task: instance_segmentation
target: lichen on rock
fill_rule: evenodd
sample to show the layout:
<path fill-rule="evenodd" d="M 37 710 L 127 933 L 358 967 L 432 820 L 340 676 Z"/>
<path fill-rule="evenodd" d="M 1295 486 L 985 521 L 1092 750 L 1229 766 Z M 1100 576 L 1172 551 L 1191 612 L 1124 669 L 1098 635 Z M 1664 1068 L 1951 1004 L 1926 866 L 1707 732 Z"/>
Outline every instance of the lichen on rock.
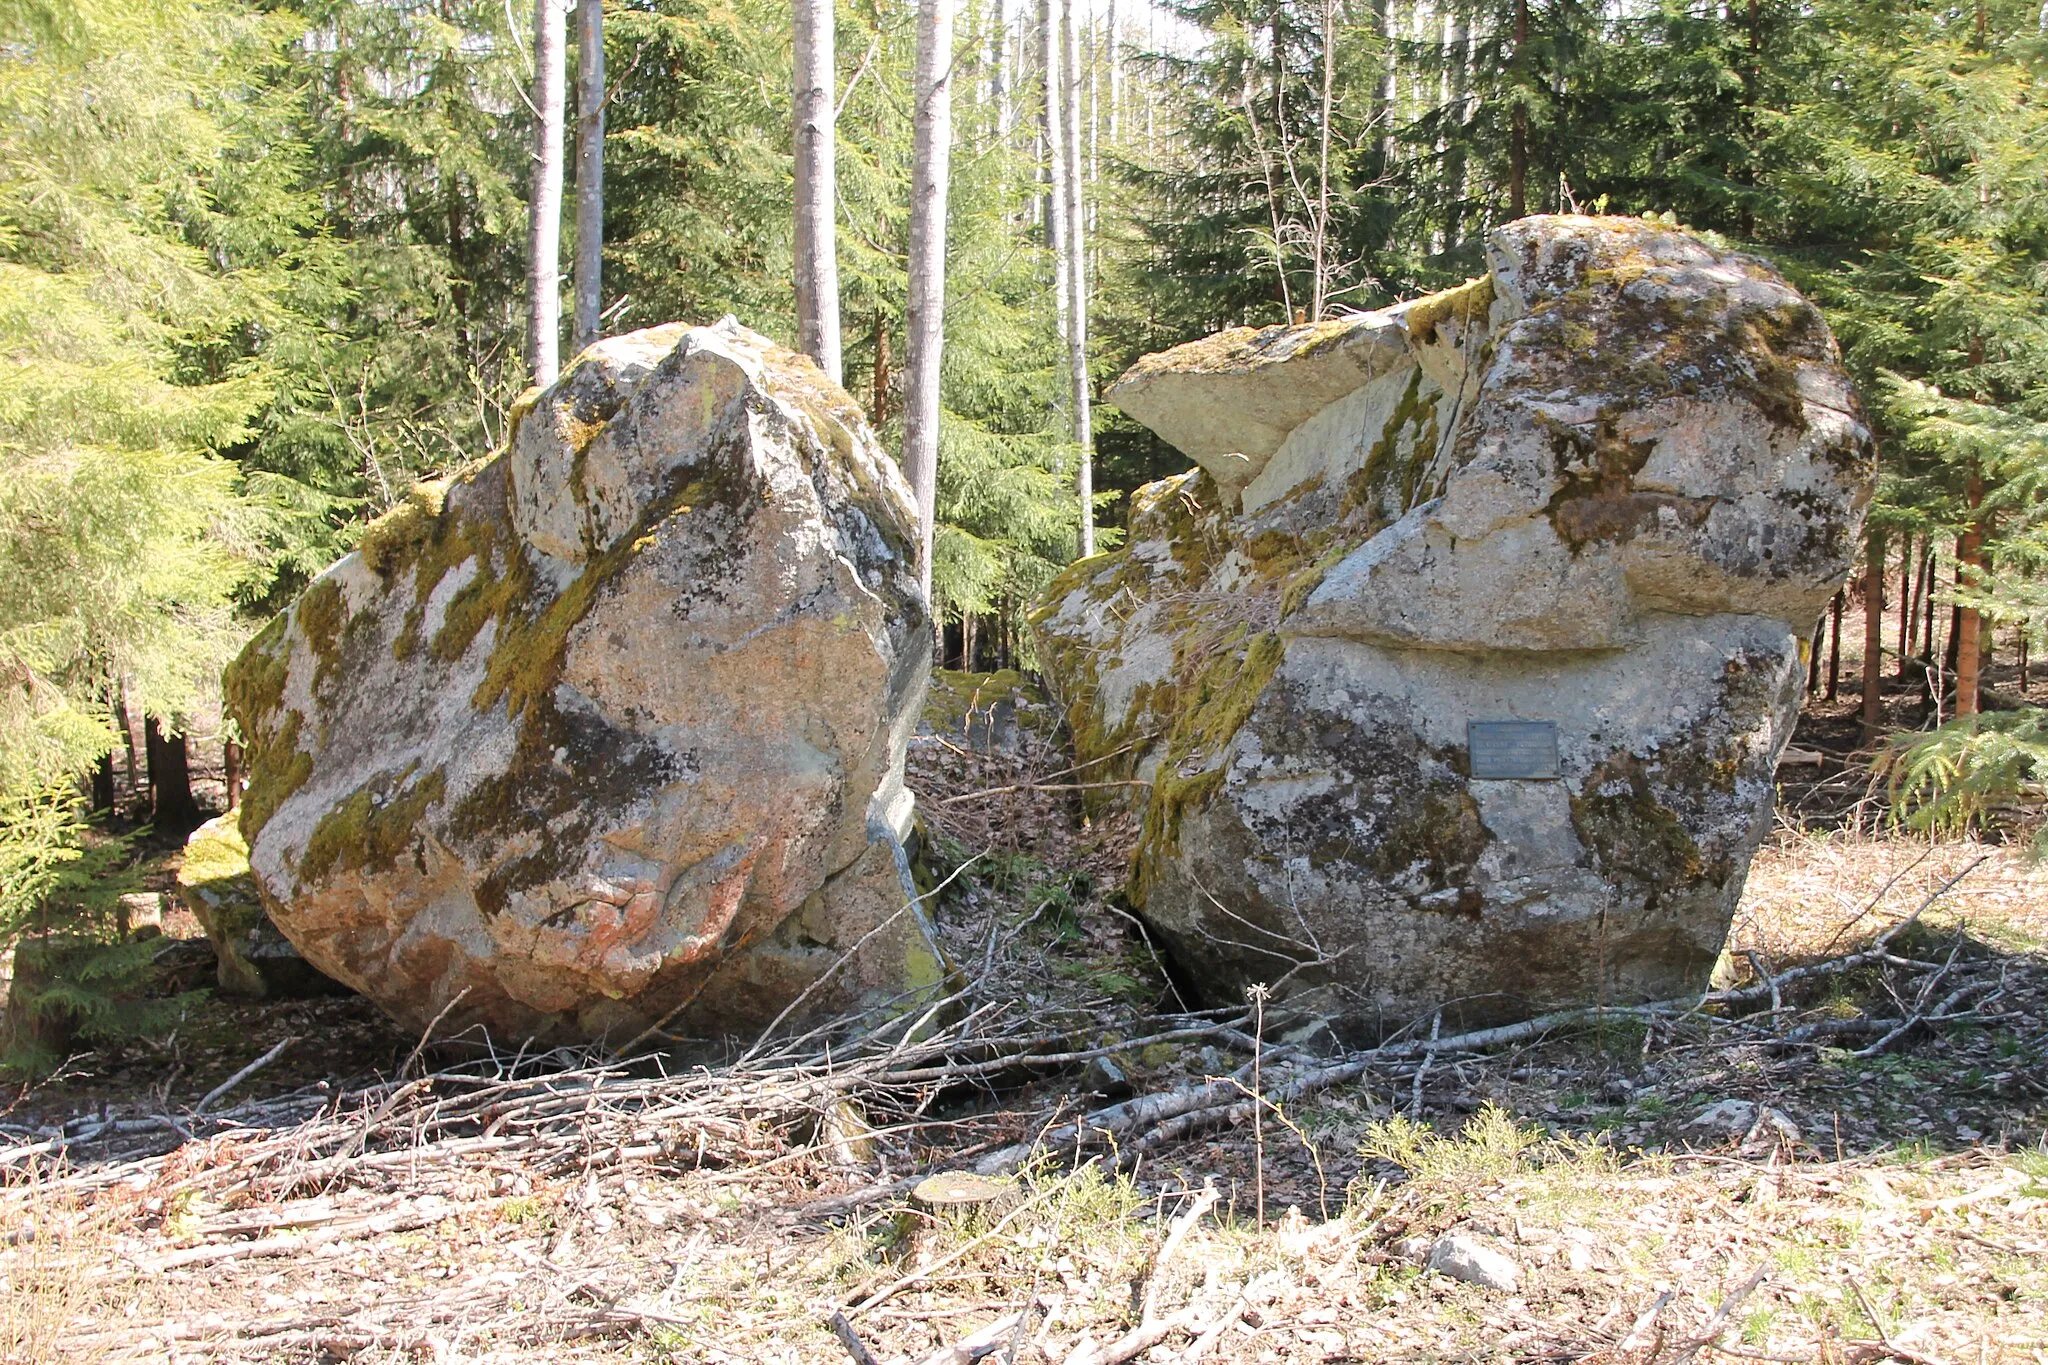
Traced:
<path fill-rule="evenodd" d="M 229 706 L 247 737 L 253 773 L 241 824 L 269 914 L 310 959 L 411 1025 L 511 1039 L 626 1041 L 653 1024 L 697 1035 L 758 1029 L 804 992 L 807 1012 L 915 1001 L 944 971 L 911 900 L 901 843 L 911 819 L 900 771 L 930 662 L 929 619 L 917 585 L 915 513 L 907 488 L 848 398 L 811 364 L 728 320 L 712 328 L 663 327 L 605 340 L 578 357 L 552 387 L 522 395 L 506 450 L 412 494 L 251 644 L 227 675 Z"/>
<path fill-rule="evenodd" d="M 1382 1029 L 1447 1009 L 1447 1022 L 1485 1022 L 1565 1004 L 1667 997 L 1705 984 L 1770 809 L 1773 767 L 1796 715 L 1800 636 L 1848 572 L 1871 482 L 1869 431 L 1820 315 L 1765 264 L 1641 220 L 1551 216 L 1509 224 L 1489 237 L 1487 275 L 1441 294 L 1330 324 L 1227 333 L 1140 361 L 1108 396 L 1192 457 L 1200 468 L 1138 492 L 1125 547 L 1070 567 L 1031 615 L 1040 655 L 1084 762 L 1150 783 L 1097 796 L 1143 807 L 1131 893 L 1190 981 L 1222 1001 L 1257 981 L 1282 982 L 1299 1002 Z M 1560 778 L 1474 779 L 1465 727 L 1493 719 L 1553 724 Z"/>

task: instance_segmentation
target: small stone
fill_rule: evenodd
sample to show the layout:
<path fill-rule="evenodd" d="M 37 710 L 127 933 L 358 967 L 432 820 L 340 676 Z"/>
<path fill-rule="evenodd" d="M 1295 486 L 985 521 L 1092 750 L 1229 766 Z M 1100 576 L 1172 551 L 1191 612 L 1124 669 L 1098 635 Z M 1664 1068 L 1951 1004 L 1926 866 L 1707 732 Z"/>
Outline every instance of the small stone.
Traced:
<path fill-rule="evenodd" d="M 1735 1137 L 1747 1133 L 1757 1120 L 1757 1106 L 1750 1102 L 1732 1098 L 1718 1101 L 1698 1114 L 1685 1125 L 1688 1131 L 1698 1130 L 1718 1136 Z"/>
<path fill-rule="evenodd" d="M 1125 1072 L 1112 1058 L 1098 1057 L 1091 1061 L 1083 1076 L 1088 1088 L 1113 1099 L 1129 1093 L 1132 1087 Z"/>
<path fill-rule="evenodd" d="M 1520 1268 L 1513 1259 L 1468 1235 L 1452 1233 L 1438 1238 L 1429 1254 L 1428 1265 L 1431 1270 L 1449 1277 L 1505 1293 L 1515 1292 L 1519 1286 Z"/>
<path fill-rule="evenodd" d="M 1426 1264 L 1433 1245 L 1429 1239 L 1417 1236 L 1404 1236 L 1390 1244 L 1389 1251 L 1394 1257 L 1418 1265 Z"/>
<path fill-rule="evenodd" d="M 956 1171 L 939 1173 L 923 1179 L 912 1189 L 912 1196 L 916 1201 L 931 1206 L 963 1207 L 991 1203 L 1013 1196 L 1017 1187 L 1011 1182 L 987 1178 L 968 1172 Z"/>

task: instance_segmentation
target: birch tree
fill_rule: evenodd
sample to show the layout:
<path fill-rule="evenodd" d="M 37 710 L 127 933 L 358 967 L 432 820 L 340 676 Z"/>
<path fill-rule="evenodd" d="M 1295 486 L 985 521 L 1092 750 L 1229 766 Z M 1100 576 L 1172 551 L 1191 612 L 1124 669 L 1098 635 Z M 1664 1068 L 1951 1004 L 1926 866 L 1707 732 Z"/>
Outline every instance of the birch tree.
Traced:
<path fill-rule="evenodd" d="M 913 82 L 913 158 L 909 241 L 903 466 L 918 505 L 921 540 L 920 573 L 926 600 L 930 600 L 940 413 L 940 382 L 944 324 L 948 179 L 950 175 L 953 0 L 920 0 Z"/>
<path fill-rule="evenodd" d="M 1039 0 L 1040 65 L 1042 76 L 1041 136 L 1045 151 L 1045 195 L 1043 201 L 1043 226 L 1047 248 L 1055 267 L 1054 293 L 1058 330 L 1063 343 L 1069 336 L 1070 291 L 1068 285 L 1066 240 L 1069 235 L 1065 189 L 1064 125 L 1061 115 L 1061 36 L 1065 0 Z"/>
<path fill-rule="evenodd" d="M 1093 446 L 1090 378 L 1087 358 L 1088 310 L 1086 255 L 1081 239 L 1085 223 L 1082 168 L 1080 26 L 1084 19 L 1070 0 L 1064 22 L 1053 25 L 1060 34 L 1063 80 L 1054 82 L 1050 66 L 1047 85 L 1064 84 L 1062 145 L 1066 154 L 1059 159 L 1060 175 L 1055 197 L 1064 202 L 1064 231 L 1056 248 L 1064 263 L 1060 271 L 1067 293 L 1067 345 L 1070 379 L 1073 435 L 1077 448 L 1076 491 L 1080 506 L 1079 552 L 1084 557 L 1094 554 L 1093 493 Z"/>
<path fill-rule="evenodd" d="M 604 176 L 605 79 L 602 0 L 578 0 L 578 108 L 575 217 L 574 295 L 572 351 L 579 352 L 599 339 L 601 325 Z"/>
<path fill-rule="evenodd" d="M 811 356 L 836 384 L 843 380 L 835 219 L 836 199 L 836 97 L 835 12 L 833 0 L 794 0 L 795 284 L 798 350 Z M 943 170 L 940 193 L 943 206 Z"/>
<path fill-rule="evenodd" d="M 552 383 L 559 373 L 559 288 L 560 222 L 564 166 L 564 103 L 566 79 L 566 31 L 565 0 L 535 0 L 535 24 L 533 100 L 536 118 L 533 176 L 529 198 L 528 300 L 528 366 L 532 382 L 543 387 Z"/>

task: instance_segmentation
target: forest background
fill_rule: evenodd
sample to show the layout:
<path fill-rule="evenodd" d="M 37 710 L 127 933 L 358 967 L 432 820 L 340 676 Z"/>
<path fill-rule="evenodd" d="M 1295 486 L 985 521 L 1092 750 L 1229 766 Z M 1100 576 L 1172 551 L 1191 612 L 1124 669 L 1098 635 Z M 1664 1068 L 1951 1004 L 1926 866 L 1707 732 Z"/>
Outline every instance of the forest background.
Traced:
<path fill-rule="evenodd" d="M 2016 649 L 2047 620 L 2042 516 L 2048 440 L 2048 4 L 1752 0 L 1174 0 L 1074 0 L 1088 388 L 1098 389 L 1138 356 L 1236 324 L 1269 325 L 1375 307 L 1480 274 L 1489 227 L 1537 211 L 1653 214 L 1766 256 L 1821 305 L 1872 402 L 1884 470 L 1861 591 L 1888 583 L 1897 638 L 1868 656 L 1926 676 L 1937 731 L 1896 760 L 1926 819 L 1964 820 L 2025 786 L 2048 746 L 2036 709 L 1978 715 L 1977 663 L 2003 630 Z M 215 712 L 219 669 L 245 638 L 412 487 L 499 446 L 526 368 L 527 222 L 535 125 L 532 0 L 0 0 L 0 939 L 94 871 L 91 811 L 113 804 L 115 760 L 141 727 L 159 824 L 178 824 L 186 732 Z M 1049 228 L 1043 35 L 1063 4 L 966 0 L 957 22 L 933 585 L 953 663 L 1029 664 L 1021 610 L 1081 544 L 1077 426 Z M 606 4 L 602 331 L 735 315 L 783 342 L 795 341 L 791 11 L 787 0 L 633 0 Z M 902 0 L 850 0 L 837 7 L 837 250 L 847 386 L 893 446 L 902 439 L 917 7 Z M 1123 495 L 1187 462 L 1107 409 L 1089 433 L 1097 513 L 1112 544 Z"/>

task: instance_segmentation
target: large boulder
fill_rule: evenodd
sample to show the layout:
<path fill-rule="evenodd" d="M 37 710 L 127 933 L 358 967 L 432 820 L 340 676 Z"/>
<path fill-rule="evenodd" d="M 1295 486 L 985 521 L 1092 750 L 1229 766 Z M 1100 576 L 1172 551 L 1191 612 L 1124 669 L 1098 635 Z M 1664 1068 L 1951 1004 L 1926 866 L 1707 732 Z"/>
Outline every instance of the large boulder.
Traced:
<path fill-rule="evenodd" d="M 1131 891 L 1190 981 L 1220 1000 L 1258 982 L 1281 983 L 1305 1005 L 1383 1029 L 1445 1012 L 1448 1024 L 1493 1022 L 1567 1004 L 1668 998 L 1705 986 L 1772 807 L 1774 764 L 1797 719 L 1804 633 L 1850 569 L 1872 480 L 1871 439 L 1822 317 L 1767 265 L 1648 221 L 1570 216 L 1523 219 L 1490 235 L 1486 277 L 1402 306 L 1317 325 L 1227 332 L 1141 361 L 1108 398 L 1197 460 L 1200 468 L 1138 491 L 1125 547 L 1071 567 L 1034 614 L 1041 657 L 1093 776 L 1149 779 Z"/>
<path fill-rule="evenodd" d="M 746 1034 L 800 1001 L 799 1015 L 911 1001 L 937 985 L 942 967 L 915 907 L 902 844 L 913 814 L 900 772 L 930 665 L 931 631 L 916 572 L 916 516 L 909 489 L 847 396 L 813 366 L 729 320 L 711 328 L 661 327 L 601 342 L 582 354 L 551 388 L 520 400 L 508 449 L 437 486 L 422 486 L 253 641 L 228 672 L 229 703 L 248 741 L 252 777 L 240 820 L 270 917 L 315 965 L 375 1000 L 403 1024 L 454 1034 L 481 1027 L 496 1041 L 630 1040 L 655 1023 L 689 1036 Z"/>
<path fill-rule="evenodd" d="M 180 899 L 201 925 L 214 952 L 217 984 L 223 994 L 248 998 L 294 998 L 335 994 L 343 988 L 307 963 L 294 945 L 279 932 L 267 913 L 249 863 L 248 849 L 234 812 L 205 822 L 188 839 L 175 877 Z"/>

